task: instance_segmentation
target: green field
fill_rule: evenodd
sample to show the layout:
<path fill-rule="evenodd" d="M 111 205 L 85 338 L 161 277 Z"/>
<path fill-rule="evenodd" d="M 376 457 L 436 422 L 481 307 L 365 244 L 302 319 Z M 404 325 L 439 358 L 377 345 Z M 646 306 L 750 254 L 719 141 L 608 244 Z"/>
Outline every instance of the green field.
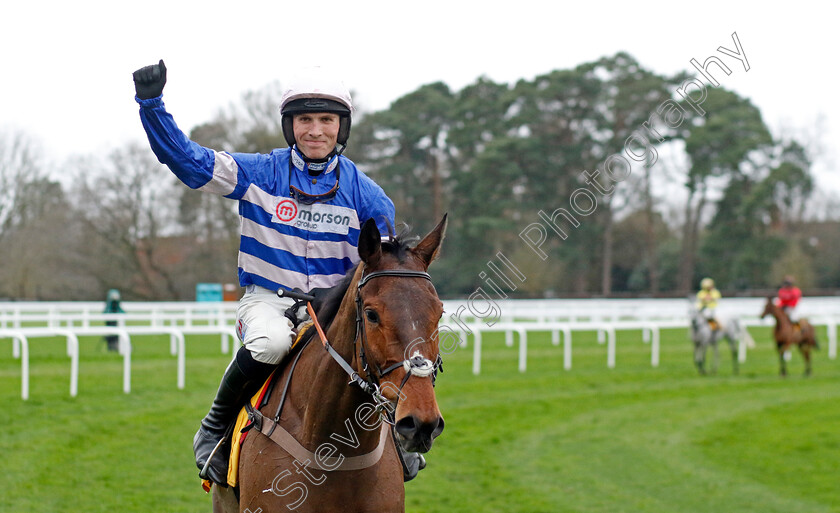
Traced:
<path fill-rule="evenodd" d="M 616 369 L 606 368 L 606 346 L 597 344 L 594 333 L 575 333 L 573 370 L 562 371 L 562 350 L 544 337 L 530 337 L 528 372 L 517 372 L 517 349 L 506 347 L 501 336 L 484 336 L 482 375 L 471 374 L 472 346 L 448 355 L 436 390 L 447 425 L 428 457 L 428 468 L 407 486 L 407 512 L 659 512 L 663 513 L 754 512 L 840 512 L 840 360 L 828 360 L 825 333 L 810 378 L 802 377 L 802 360 L 796 353 L 789 365 L 790 377 L 781 380 L 767 328 L 751 331 L 759 346 L 750 352 L 739 376 L 732 376 L 729 354 L 722 354 L 718 375 L 699 377 L 693 367 L 690 345 L 683 330 L 663 332 L 660 368 L 650 367 L 650 348 L 637 332 L 618 333 Z M 122 358 L 106 352 L 100 339 L 82 339 L 78 398 L 69 397 L 69 362 L 61 340 L 32 340 L 30 401 L 20 399 L 20 362 L 11 358 L 11 340 L 0 340 L 0 466 L 5 483 L 0 489 L 0 512 L 210 512 L 210 497 L 201 491 L 193 463 L 191 441 L 199 420 L 205 413 L 229 357 L 219 353 L 219 337 L 188 337 L 186 389 L 176 389 L 176 361 L 168 352 L 168 337 L 133 337 L 132 393 L 122 394 Z"/>

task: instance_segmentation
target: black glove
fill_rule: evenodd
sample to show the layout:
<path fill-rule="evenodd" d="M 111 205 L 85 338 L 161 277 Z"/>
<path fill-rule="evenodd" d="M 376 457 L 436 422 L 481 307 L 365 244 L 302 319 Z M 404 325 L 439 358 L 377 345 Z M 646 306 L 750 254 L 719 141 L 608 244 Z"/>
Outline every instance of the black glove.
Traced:
<path fill-rule="evenodd" d="M 144 67 L 134 72 L 133 77 L 137 97 L 144 100 L 154 98 L 160 96 L 166 82 L 166 68 L 162 58 L 158 64 Z"/>
<path fill-rule="evenodd" d="M 322 307 L 326 300 L 332 290 L 331 288 L 315 288 L 311 290 L 308 293 L 316 298 L 312 302 L 313 308 L 316 312 Z"/>

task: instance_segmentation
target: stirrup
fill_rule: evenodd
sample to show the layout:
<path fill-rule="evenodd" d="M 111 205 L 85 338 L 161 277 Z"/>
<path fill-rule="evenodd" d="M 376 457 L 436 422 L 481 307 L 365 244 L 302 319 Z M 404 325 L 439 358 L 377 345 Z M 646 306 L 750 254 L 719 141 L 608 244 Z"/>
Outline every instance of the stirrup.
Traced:
<path fill-rule="evenodd" d="M 227 440 L 227 436 L 223 436 L 216 445 L 209 455 L 205 463 L 199 472 L 199 478 L 206 480 L 211 480 L 208 474 L 208 472 L 211 463 L 216 453 L 224 444 Z"/>

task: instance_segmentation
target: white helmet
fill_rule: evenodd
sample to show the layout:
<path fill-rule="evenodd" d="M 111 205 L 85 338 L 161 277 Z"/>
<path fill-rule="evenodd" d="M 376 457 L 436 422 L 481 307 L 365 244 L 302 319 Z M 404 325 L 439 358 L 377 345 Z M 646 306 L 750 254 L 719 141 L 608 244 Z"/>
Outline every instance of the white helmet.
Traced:
<path fill-rule="evenodd" d="M 348 90 L 340 80 L 319 66 L 305 69 L 290 81 L 281 98 L 281 122 L 284 138 L 291 148 L 295 143 L 292 121 L 294 115 L 304 113 L 326 112 L 338 114 L 340 118 L 340 125 L 337 142 L 342 148 L 346 145 L 350 130 L 351 120 L 351 114 L 353 109 L 351 96 Z"/>
<path fill-rule="evenodd" d="M 318 66 L 303 69 L 289 82 L 281 98 L 281 112 L 290 101 L 303 98 L 321 98 L 334 100 L 344 105 L 348 110 L 352 110 L 352 100 L 349 92 L 345 85 L 330 72 Z"/>

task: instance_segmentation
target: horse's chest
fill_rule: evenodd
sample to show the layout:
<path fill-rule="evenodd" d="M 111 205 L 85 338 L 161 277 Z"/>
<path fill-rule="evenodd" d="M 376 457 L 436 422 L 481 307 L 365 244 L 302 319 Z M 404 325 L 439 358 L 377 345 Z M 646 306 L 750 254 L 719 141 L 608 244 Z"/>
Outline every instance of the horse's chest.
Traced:
<path fill-rule="evenodd" d="M 297 513 L 351 513 L 404 512 L 404 488 L 401 469 L 392 443 L 388 443 L 379 463 L 365 470 L 327 472 L 308 468 L 262 436 L 254 439 L 247 451 L 248 459 L 243 459 L 240 501 L 240 511 L 293 511 Z"/>

